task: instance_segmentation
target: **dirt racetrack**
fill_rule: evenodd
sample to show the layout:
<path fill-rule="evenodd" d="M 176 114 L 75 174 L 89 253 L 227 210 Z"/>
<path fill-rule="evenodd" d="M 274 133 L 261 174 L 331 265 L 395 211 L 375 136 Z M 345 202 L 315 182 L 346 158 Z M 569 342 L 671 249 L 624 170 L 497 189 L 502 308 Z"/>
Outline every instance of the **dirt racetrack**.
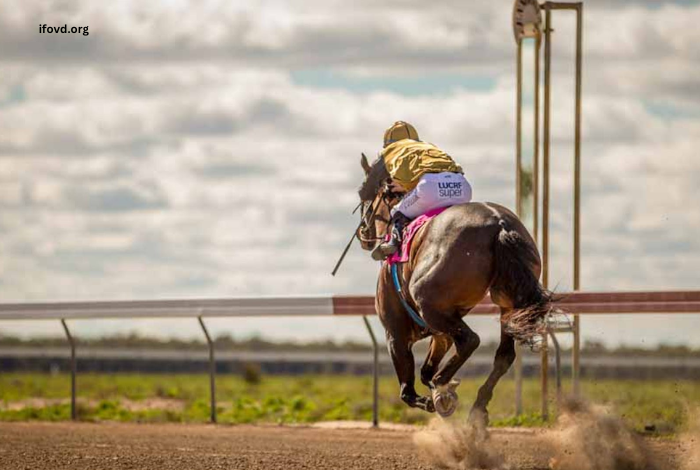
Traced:
<path fill-rule="evenodd" d="M 204 469 L 359 469 L 363 470 L 386 469 L 428 469 L 432 466 L 421 459 L 412 438 L 413 431 L 404 429 L 395 430 L 347 429 L 309 427 L 253 426 L 246 425 L 232 426 L 170 424 L 70 423 L 0 423 L 0 469 L 29 469 L 46 470 L 167 469 L 187 470 Z M 507 449 L 507 464 L 514 469 L 547 469 L 548 463 L 539 450 L 542 432 L 495 430 L 491 436 L 500 449 Z M 679 445 L 672 441 L 656 441 L 651 445 L 658 452 L 672 457 Z M 676 468 L 669 460 L 669 468 Z"/>

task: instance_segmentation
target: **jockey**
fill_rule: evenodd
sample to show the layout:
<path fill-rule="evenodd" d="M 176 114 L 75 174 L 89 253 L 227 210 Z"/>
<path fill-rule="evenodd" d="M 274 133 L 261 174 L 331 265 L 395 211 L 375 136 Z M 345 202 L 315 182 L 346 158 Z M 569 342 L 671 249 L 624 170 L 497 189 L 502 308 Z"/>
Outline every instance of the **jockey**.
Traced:
<path fill-rule="evenodd" d="M 402 121 L 398 121 L 384 133 L 384 148 L 380 153 L 390 177 L 390 188 L 393 193 L 402 195 L 402 200 L 391 209 L 391 238 L 373 250 L 372 257 L 376 260 L 381 260 L 399 251 L 401 246 L 403 230 L 407 224 L 411 220 L 431 210 L 471 201 L 472 191 L 471 186 L 464 177 L 462 167 L 458 164 L 446 153 L 432 144 L 420 141 L 416 129 L 410 124 Z"/>

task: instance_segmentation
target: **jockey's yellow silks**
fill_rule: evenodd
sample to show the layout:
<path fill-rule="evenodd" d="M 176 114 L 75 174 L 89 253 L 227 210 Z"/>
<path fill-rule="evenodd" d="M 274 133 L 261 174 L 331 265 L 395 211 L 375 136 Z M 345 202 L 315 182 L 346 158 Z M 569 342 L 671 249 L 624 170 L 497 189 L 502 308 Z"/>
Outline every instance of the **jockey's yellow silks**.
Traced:
<path fill-rule="evenodd" d="M 404 139 L 393 143 L 384 148 L 381 153 L 388 171 L 392 179 L 408 191 L 416 187 L 421 176 L 427 173 L 437 173 L 446 172 L 463 173 L 462 167 L 458 164 L 446 153 L 435 146 L 429 143 L 408 139 Z"/>

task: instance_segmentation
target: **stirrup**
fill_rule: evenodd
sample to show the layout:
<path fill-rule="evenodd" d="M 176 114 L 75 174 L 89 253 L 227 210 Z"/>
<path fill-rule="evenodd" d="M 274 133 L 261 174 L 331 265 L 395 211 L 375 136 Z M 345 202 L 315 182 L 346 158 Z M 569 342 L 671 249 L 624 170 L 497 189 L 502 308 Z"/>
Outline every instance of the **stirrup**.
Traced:
<path fill-rule="evenodd" d="M 399 251 L 398 245 L 392 244 L 386 242 L 379 245 L 372 250 L 371 255 L 374 260 L 381 261 L 394 254 Z"/>

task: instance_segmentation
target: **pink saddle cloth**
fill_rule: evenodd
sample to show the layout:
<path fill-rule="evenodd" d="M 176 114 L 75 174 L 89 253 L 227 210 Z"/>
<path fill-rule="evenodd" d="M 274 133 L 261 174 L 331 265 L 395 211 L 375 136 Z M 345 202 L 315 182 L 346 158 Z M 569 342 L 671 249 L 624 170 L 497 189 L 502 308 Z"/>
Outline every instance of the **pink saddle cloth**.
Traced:
<path fill-rule="evenodd" d="M 390 266 L 396 263 L 408 262 L 412 243 L 414 237 L 423 226 L 433 218 L 441 213 L 451 206 L 431 210 L 411 221 L 404 231 L 401 249 L 400 251 L 388 257 L 386 261 Z M 387 235 L 387 239 L 389 239 L 390 235 Z"/>

